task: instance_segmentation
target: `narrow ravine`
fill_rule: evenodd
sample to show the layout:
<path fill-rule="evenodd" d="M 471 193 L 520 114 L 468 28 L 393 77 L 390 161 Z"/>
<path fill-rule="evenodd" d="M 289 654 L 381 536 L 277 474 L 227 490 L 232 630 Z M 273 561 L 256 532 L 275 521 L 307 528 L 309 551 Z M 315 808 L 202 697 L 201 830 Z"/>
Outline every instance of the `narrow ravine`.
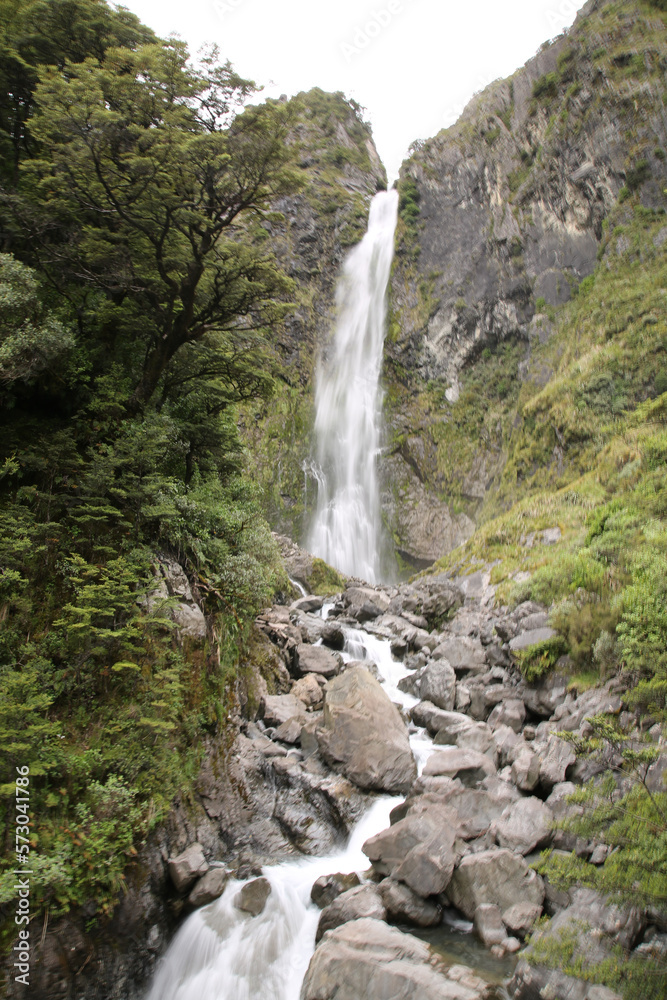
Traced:
<path fill-rule="evenodd" d="M 391 811 L 404 797 L 379 796 L 354 829 L 347 844 L 340 852 L 267 867 L 262 871 L 272 887 L 265 909 L 259 916 L 251 917 L 235 908 L 233 901 L 245 882 L 232 879 L 219 900 L 193 913 L 178 932 L 159 968 L 146 1000 L 298 1000 L 302 982 L 315 946 L 315 937 L 320 911 L 310 900 L 311 887 L 318 877 L 335 872 L 362 874 L 370 865 L 361 848 L 367 839 L 387 828 Z M 382 683 L 389 697 L 407 710 L 418 700 L 398 690 L 398 681 L 410 672 L 392 657 L 389 641 L 370 635 L 361 629 L 347 628 L 343 660 L 364 660 L 375 663 Z M 433 748 L 432 741 L 422 729 L 411 733 L 410 743 L 420 770 Z"/>

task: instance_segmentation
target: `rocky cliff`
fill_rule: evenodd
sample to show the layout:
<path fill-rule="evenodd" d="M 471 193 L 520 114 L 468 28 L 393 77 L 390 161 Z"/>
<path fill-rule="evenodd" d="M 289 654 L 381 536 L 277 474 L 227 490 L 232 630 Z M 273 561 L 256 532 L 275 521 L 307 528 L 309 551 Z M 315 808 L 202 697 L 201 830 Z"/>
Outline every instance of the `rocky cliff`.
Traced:
<path fill-rule="evenodd" d="M 433 559 L 460 543 L 479 522 L 503 507 L 497 494 L 519 413 L 519 391 L 528 378 L 537 390 L 550 379 L 556 363 L 543 357 L 535 364 L 535 349 L 546 342 L 561 323 L 561 309 L 595 267 L 606 233 L 606 221 L 619 204 L 662 212 L 664 205 L 666 131 L 665 98 L 667 35 L 664 13 L 644 0 L 588 0 L 570 31 L 549 43 L 510 79 L 496 82 L 474 98 L 455 125 L 416 147 L 402 168 L 399 183 L 401 200 L 397 253 L 392 283 L 392 316 L 386 352 L 388 451 L 383 463 L 385 512 L 398 549 L 413 562 Z"/>

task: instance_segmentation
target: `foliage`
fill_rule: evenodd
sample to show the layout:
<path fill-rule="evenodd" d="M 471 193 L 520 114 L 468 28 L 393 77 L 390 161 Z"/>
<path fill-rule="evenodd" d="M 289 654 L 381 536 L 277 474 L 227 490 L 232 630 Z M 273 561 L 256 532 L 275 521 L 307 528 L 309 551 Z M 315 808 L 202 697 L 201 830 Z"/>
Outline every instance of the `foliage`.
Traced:
<path fill-rule="evenodd" d="M 545 851 L 538 870 L 557 888 L 568 888 L 574 884 L 590 886 L 622 905 L 651 907 L 656 914 L 667 915 L 667 792 L 656 788 L 649 776 L 649 769 L 659 756 L 659 747 L 631 739 L 620 730 L 617 722 L 601 715 L 589 720 L 591 736 L 584 738 L 567 733 L 560 735 L 574 744 L 578 756 L 592 757 L 602 766 L 602 776 L 591 780 L 568 798 L 570 802 L 583 808 L 559 825 L 589 840 L 593 839 L 611 849 L 603 865 L 592 865 L 576 855 Z M 539 938 L 531 946 L 531 959 L 560 968 L 566 972 L 620 989 L 627 1000 L 634 1000 L 641 996 L 662 997 L 667 986 L 667 966 L 664 955 L 648 961 L 631 961 L 621 952 L 617 961 L 589 968 L 576 958 L 576 947 L 568 950 L 567 941 L 561 941 L 547 954 Z"/>
<path fill-rule="evenodd" d="M 94 0 L 8 0 L 0 3 L 0 136 L 6 152 L 1 199 L 3 237 L 13 252 L 0 255 L 0 422 L 3 452 L 0 458 L 0 756 L 5 783 L 0 789 L 0 825 L 6 850 L 0 874 L 0 903 L 7 933 L 11 937 L 13 768 L 30 766 L 34 902 L 55 916 L 82 905 L 90 919 L 111 913 L 148 832 L 167 814 L 175 795 L 194 779 L 205 737 L 222 731 L 233 699 L 236 671 L 257 611 L 288 585 L 275 542 L 261 514 L 259 489 L 243 471 L 236 405 L 270 397 L 276 366 L 272 340 L 289 308 L 290 283 L 265 247 L 273 199 L 297 187 L 286 139 L 293 111 L 278 102 L 245 108 L 253 88 L 212 52 L 194 67 L 180 42 L 161 43 L 130 14 Z M 187 639 L 175 628 L 174 597 L 165 596 L 161 566 L 176 562 L 184 571 L 208 624 L 206 639 Z"/>

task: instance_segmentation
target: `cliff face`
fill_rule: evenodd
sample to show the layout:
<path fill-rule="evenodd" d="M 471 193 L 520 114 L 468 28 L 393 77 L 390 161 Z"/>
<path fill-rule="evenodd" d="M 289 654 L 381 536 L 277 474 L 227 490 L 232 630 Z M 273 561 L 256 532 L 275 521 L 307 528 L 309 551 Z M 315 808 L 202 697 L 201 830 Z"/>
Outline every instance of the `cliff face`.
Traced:
<path fill-rule="evenodd" d="M 664 205 L 666 129 L 665 92 L 667 37 L 664 13 L 642 0 L 589 0 L 569 33 L 548 44 L 512 78 L 494 83 L 473 99 L 456 125 L 420 145 L 403 165 L 399 183 L 401 202 L 397 254 L 392 283 L 392 319 L 386 353 L 389 453 L 384 463 L 385 507 L 397 546 L 415 558 L 434 558 L 456 545 L 479 519 L 494 511 L 495 493 L 506 462 L 521 383 L 530 367 L 531 345 L 546 341 L 554 328 L 555 308 L 568 301 L 595 267 L 607 217 L 619 200 L 637 199 L 644 208 L 661 210 Z M 439 522 L 440 532 L 426 532 L 418 509 L 427 500 L 427 522 Z M 532 377 L 543 385 L 553 372 L 548 366 Z"/>
<path fill-rule="evenodd" d="M 268 518 L 274 528 L 300 541 L 307 524 L 310 506 L 316 496 L 316 481 L 308 475 L 313 421 L 313 374 L 318 351 L 333 328 L 336 278 L 345 255 L 362 237 L 366 229 L 369 204 L 376 191 L 386 188 L 386 174 L 375 148 L 369 126 L 362 121 L 359 107 L 339 94 L 326 94 L 317 88 L 292 100 L 296 119 L 292 134 L 295 170 L 304 183 L 300 193 L 277 201 L 274 208 L 280 217 L 264 224 L 267 236 L 284 269 L 296 282 L 295 308 L 275 346 L 282 370 L 277 393 L 266 405 L 247 410 L 241 418 L 250 465 L 265 494 Z"/>

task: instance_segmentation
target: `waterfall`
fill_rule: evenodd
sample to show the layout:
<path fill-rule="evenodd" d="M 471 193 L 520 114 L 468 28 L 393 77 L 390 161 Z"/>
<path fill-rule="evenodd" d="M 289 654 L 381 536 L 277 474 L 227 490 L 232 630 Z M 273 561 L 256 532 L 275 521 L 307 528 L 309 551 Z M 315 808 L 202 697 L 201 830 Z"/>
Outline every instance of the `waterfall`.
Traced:
<path fill-rule="evenodd" d="M 379 573 L 380 531 L 381 520 L 376 464 L 379 447 L 382 394 L 380 382 L 386 315 L 386 291 L 391 267 L 398 203 L 397 191 L 377 193 L 371 204 L 367 234 L 346 258 L 337 291 L 338 318 L 330 357 L 321 364 L 317 375 L 315 432 L 319 467 L 317 512 L 309 544 L 310 551 L 346 574 L 376 583 Z"/>

